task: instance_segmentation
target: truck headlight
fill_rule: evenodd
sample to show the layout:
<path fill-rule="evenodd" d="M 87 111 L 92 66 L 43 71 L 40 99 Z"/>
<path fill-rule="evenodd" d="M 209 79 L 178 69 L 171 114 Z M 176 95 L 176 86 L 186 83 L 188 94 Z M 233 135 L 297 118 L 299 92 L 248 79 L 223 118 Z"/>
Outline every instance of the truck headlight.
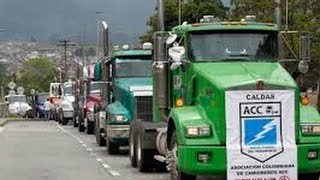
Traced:
<path fill-rule="evenodd" d="M 186 129 L 186 136 L 189 137 L 199 137 L 210 136 L 211 134 L 211 130 L 210 126 L 206 125 L 202 125 L 200 126 L 187 126 Z"/>
<path fill-rule="evenodd" d="M 128 118 L 122 115 L 112 115 L 110 119 L 112 122 L 124 122 L 128 120 Z"/>
<path fill-rule="evenodd" d="M 301 126 L 301 130 L 303 135 L 320 135 L 320 124 L 316 124 L 318 125 L 303 125 Z"/>

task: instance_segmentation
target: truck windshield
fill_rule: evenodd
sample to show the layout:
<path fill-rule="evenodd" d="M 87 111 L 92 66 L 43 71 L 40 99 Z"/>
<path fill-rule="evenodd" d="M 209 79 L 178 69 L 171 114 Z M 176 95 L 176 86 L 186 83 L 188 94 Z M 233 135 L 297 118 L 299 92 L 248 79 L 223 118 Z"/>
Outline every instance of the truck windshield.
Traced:
<path fill-rule="evenodd" d="M 73 95 L 72 89 L 72 85 L 68 85 L 64 87 L 64 93 L 66 96 L 70 95 L 68 96 Z"/>
<path fill-rule="evenodd" d="M 10 96 L 8 99 L 9 103 L 22 102 L 26 102 L 26 96 Z"/>
<path fill-rule="evenodd" d="M 92 82 L 90 85 L 90 94 L 99 93 L 100 93 L 101 89 L 102 82 Z"/>
<path fill-rule="evenodd" d="M 235 60 L 258 61 L 275 60 L 278 58 L 277 41 L 277 33 L 272 31 L 221 31 L 207 32 L 201 31 L 203 32 L 192 32 L 189 37 L 190 37 L 190 44 L 189 55 L 192 60 L 197 61 L 212 61 Z"/>
<path fill-rule="evenodd" d="M 151 76 L 151 65 L 152 61 L 148 61 L 144 60 L 145 61 L 138 60 L 140 61 L 133 60 L 129 60 L 134 62 L 123 61 L 125 62 L 120 62 L 116 63 L 115 68 L 115 76 L 119 78 L 132 77 L 147 77 Z"/>
<path fill-rule="evenodd" d="M 38 94 L 37 97 L 37 101 L 41 103 L 44 103 L 49 97 L 49 93 L 45 94 Z"/>

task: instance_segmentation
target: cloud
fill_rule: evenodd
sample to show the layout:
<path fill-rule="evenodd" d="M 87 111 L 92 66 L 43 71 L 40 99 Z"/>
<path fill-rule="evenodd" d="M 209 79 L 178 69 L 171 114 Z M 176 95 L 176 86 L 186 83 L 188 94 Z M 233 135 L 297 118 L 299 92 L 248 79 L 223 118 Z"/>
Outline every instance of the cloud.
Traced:
<path fill-rule="evenodd" d="M 93 41 L 96 36 L 96 24 L 97 18 L 96 11 L 101 11 L 105 12 L 99 16 L 103 17 L 110 24 L 112 32 L 118 34 L 126 34 L 129 36 L 135 36 L 140 33 L 143 33 L 147 28 L 145 24 L 147 17 L 154 13 L 154 8 L 155 0 L 0 0 L 0 28 L 6 29 L 6 35 L 12 38 L 23 38 L 27 39 L 33 36 L 43 41 L 48 40 L 51 36 L 74 37 L 78 35 L 83 27 L 85 27 L 86 35 L 87 39 Z"/>

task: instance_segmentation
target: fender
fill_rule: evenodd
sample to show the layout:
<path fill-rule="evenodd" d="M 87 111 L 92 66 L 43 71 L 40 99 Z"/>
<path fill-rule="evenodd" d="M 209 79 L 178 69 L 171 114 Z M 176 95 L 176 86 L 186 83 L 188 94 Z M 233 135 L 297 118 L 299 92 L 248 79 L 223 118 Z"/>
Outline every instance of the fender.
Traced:
<path fill-rule="evenodd" d="M 310 105 L 306 106 L 300 104 L 300 124 L 298 127 L 299 129 L 299 137 L 300 143 L 316 143 L 320 141 L 320 137 L 318 136 L 302 136 L 300 128 L 301 128 L 300 125 L 308 123 L 320 124 L 320 116 L 318 111 L 315 107 Z"/>
<path fill-rule="evenodd" d="M 168 144 L 169 142 L 171 137 L 172 131 L 174 128 L 176 131 L 179 145 L 213 145 L 218 144 L 220 143 L 217 137 L 215 129 L 213 125 L 208 119 L 202 107 L 203 106 L 198 105 L 196 106 L 192 106 L 177 108 L 173 108 L 170 113 L 169 117 L 168 126 L 168 137 L 169 135 Z M 195 126 L 198 125 L 209 125 L 211 129 L 211 135 L 206 137 L 186 137 L 186 127 L 189 126 Z"/>

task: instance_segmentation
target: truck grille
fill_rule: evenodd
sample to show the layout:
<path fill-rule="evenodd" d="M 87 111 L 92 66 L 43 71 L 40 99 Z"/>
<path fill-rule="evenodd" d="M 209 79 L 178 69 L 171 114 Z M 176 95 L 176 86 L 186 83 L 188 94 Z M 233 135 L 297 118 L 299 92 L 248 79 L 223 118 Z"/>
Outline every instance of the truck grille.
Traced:
<path fill-rule="evenodd" d="M 141 97 L 136 97 L 135 104 L 135 115 L 136 119 L 138 119 L 144 121 L 152 121 L 152 96 L 143 96 Z"/>

